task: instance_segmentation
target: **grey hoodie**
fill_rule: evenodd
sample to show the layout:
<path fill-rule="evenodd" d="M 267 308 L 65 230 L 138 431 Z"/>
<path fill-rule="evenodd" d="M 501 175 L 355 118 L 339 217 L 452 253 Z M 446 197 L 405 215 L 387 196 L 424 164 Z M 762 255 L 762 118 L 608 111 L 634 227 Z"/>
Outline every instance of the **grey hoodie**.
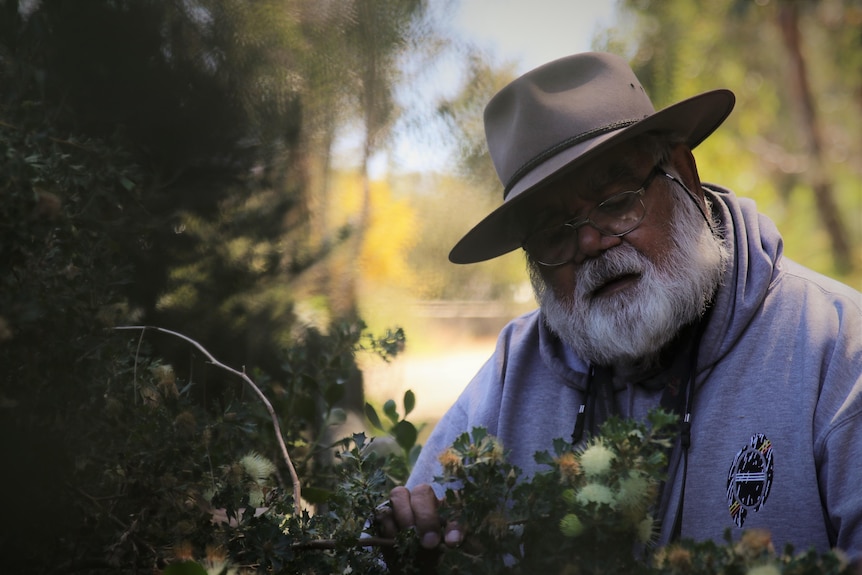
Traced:
<path fill-rule="evenodd" d="M 689 456 L 681 534 L 684 538 L 721 540 L 727 527 L 737 536 L 744 529 L 760 528 L 770 530 L 776 550 L 791 542 L 800 550 L 813 546 L 822 552 L 836 546 L 856 558 L 862 557 L 862 293 L 805 268 L 782 256 L 782 240 L 772 221 L 757 212 L 755 203 L 712 185 L 706 190 L 721 221 L 725 238 L 734 256 L 717 294 L 711 318 L 705 330 L 698 354 Z M 462 433 L 480 425 L 499 438 L 510 453 L 510 461 L 530 475 L 538 469 L 532 454 L 551 449 L 554 437 L 569 440 L 586 385 L 588 366 L 547 330 L 537 310 L 514 320 L 502 330 L 494 353 L 433 430 L 406 486 L 429 483 L 441 472 L 436 458 Z M 621 416 L 640 418 L 659 404 L 662 389 L 614 378 L 613 406 Z M 668 488 L 658 510 L 663 525 L 660 543 L 667 542 L 680 499 L 682 480 L 679 449 L 675 449 L 669 468 Z"/>

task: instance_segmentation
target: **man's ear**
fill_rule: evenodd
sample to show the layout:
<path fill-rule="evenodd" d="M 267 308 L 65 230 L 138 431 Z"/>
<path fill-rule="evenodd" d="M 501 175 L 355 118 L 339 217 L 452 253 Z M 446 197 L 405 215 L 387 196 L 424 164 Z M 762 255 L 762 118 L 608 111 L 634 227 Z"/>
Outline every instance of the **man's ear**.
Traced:
<path fill-rule="evenodd" d="M 704 199 L 704 195 L 695 160 L 691 150 L 686 144 L 677 144 L 672 148 L 670 159 L 673 166 L 682 180 L 696 196 L 702 200 Z"/>

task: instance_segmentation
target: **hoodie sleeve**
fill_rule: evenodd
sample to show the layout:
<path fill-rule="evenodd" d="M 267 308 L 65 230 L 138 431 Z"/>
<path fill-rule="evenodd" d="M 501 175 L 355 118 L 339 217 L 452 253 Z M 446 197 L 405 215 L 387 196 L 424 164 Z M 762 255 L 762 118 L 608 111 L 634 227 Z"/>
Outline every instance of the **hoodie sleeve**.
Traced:
<path fill-rule="evenodd" d="M 822 431 L 815 439 L 815 455 L 818 460 L 820 493 L 827 516 L 830 539 L 834 546 L 846 552 L 855 561 L 862 561 L 862 497 L 859 490 L 862 479 L 862 296 L 851 294 L 847 297 L 839 297 L 836 301 L 836 313 L 831 317 L 836 321 L 834 343 L 830 354 L 824 358 L 822 369 L 823 375 L 820 400 L 817 409 Z"/>

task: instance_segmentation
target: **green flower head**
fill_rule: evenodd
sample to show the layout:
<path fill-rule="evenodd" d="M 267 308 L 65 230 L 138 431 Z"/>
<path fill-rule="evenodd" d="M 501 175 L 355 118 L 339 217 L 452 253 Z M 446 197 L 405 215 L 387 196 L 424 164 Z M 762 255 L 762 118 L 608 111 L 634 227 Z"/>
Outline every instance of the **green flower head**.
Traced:
<path fill-rule="evenodd" d="M 650 481 L 642 475 L 631 471 L 629 475 L 621 479 L 619 483 L 618 502 L 623 509 L 641 512 L 646 509 L 650 493 Z"/>
<path fill-rule="evenodd" d="M 655 521 L 651 515 L 647 515 L 638 525 L 637 532 L 637 539 L 640 543 L 647 544 L 651 542 L 656 534 L 655 526 Z"/>
<path fill-rule="evenodd" d="M 774 564 L 770 563 L 750 568 L 745 575 L 781 575 L 781 570 Z"/>
<path fill-rule="evenodd" d="M 590 446 L 581 454 L 580 461 L 582 470 L 587 477 L 597 477 L 608 473 L 611 468 L 611 464 L 616 456 L 614 451 L 605 446 L 601 441 L 597 441 Z"/>
<path fill-rule="evenodd" d="M 577 500 L 580 504 L 585 506 L 590 504 L 605 505 L 612 507 L 616 505 L 616 500 L 611 489 L 605 485 L 598 483 L 589 483 L 583 487 L 577 495 Z"/>
<path fill-rule="evenodd" d="M 580 519 L 574 514 L 570 513 L 563 517 L 560 522 L 560 527 L 561 531 L 565 536 L 574 538 L 580 535 L 584 530 L 584 526 Z"/>

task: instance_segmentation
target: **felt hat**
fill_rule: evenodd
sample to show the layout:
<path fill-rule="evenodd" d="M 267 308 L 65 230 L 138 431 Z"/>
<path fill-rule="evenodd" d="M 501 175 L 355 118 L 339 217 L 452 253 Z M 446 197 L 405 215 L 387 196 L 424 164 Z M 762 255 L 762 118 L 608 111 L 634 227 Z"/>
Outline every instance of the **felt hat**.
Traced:
<path fill-rule="evenodd" d="M 584 164 L 602 152 L 637 135 L 655 131 L 676 134 L 693 149 L 725 120 L 734 106 L 735 98 L 731 91 L 722 89 L 706 92 L 669 106 L 657 112 L 627 62 L 619 56 L 605 53 L 582 53 L 558 59 L 537 68 L 514 80 L 495 95 L 485 108 L 484 119 L 487 144 L 495 169 L 504 187 L 502 204 L 471 229 L 451 250 L 449 260 L 455 263 L 473 263 L 493 258 L 519 248 L 524 238 L 518 214 L 526 199 L 537 195 L 555 178 Z"/>

